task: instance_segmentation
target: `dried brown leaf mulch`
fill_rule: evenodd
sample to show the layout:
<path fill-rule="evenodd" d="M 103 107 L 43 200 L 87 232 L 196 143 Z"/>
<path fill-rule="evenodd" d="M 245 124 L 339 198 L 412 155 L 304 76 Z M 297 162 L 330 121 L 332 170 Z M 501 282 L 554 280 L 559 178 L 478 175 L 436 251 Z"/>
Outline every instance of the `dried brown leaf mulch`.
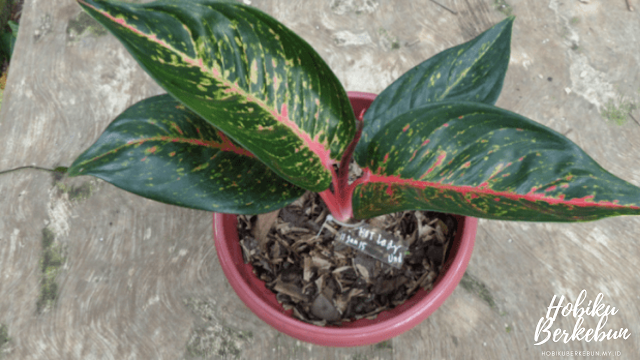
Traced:
<path fill-rule="evenodd" d="M 255 274 L 275 293 L 278 301 L 298 319 L 321 326 L 339 324 L 353 319 L 374 318 L 380 312 L 400 305 L 420 288 L 431 289 L 446 258 L 457 228 L 457 222 L 453 216 L 434 212 L 419 212 L 409 211 L 382 216 L 367 220 L 370 225 L 381 228 L 409 243 L 409 250 L 401 269 L 396 269 L 334 240 L 342 226 L 325 220 L 329 213 L 317 194 L 308 193 L 299 200 L 279 211 L 277 219 L 271 214 L 267 222 L 274 224 L 264 238 L 264 220 L 258 220 L 258 216 L 238 216 L 238 227 L 241 245 L 246 261 L 253 265 Z M 262 237 L 261 241 L 256 240 L 256 236 Z"/>

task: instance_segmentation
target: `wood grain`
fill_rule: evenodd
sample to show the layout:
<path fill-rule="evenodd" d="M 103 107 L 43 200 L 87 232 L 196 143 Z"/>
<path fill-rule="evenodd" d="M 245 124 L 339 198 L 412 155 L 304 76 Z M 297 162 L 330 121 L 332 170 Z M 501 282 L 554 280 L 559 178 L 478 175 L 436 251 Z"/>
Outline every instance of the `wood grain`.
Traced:
<path fill-rule="evenodd" d="M 47 168 L 68 164 L 95 140 L 114 117 L 136 101 L 162 92 L 113 37 L 89 27 L 79 34 L 75 29 L 81 10 L 73 0 L 26 0 L 18 39 L 0 114 L 0 303 L 0 325 L 5 324 L 11 339 L 0 350 L 5 359 L 482 359 L 540 359 L 542 351 L 591 350 L 621 351 L 620 359 L 635 359 L 640 351 L 640 281 L 636 275 L 640 270 L 640 218 L 619 218 L 580 224 L 546 224 L 481 221 L 474 254 L 463 282 L 441 308 L 418 327 L 386 343 L 353 349 L 326 348 L 304 343 L 278 333 L 256 317 L 239 301 L 222 274 L 212 242 L 211 214 L 152 202 L 86 176 L 74 179 L 55 177 L 48 171 L 28 169 L 7 173 L 1 171 L 29 164 Z M 511 0 L 506 3 L 517 18 L 514 28 L 511 63 L 499 105 L 547 125 L 571 138 L 607 170 L 640 186 L 640 125 L 632 121 L 619 126 L 603 119 L 599 112 L 607 101 L 640 100 L 640 14 L 627 11 L 624 4 Z M 471 38 L 505 17 L 493 0 L 438 0 L 455 11 L 455 15 L 430 1 L 337 0 L 318 2 L 274 0 L 254 0 L 250 3 L 273 15 L 307 40 L 331 66 L 348 90 L 378 92 L 411 67 L 442 50 Z M 551 343 L 534 347 L 534 330 L 554 294 L 574 300 L 584 288 L 590 300 L 602 291 L 606 303 L 620 309 L 618 314 L 610 317 L 606 328 L 630 328 L 631 338 L 594 343 Z M 65 264 L 57 272 L 57 300 L 39 312 L 36 304 L 42 293 L 43 231 L 50 231 Z M 563 317 L 555 326 L 570 330 L 575 320 Z M 596 320 L 587 319 L 587 327 L 595 327 Z M 640 120 L 639 109 L 632 112 Z"/>

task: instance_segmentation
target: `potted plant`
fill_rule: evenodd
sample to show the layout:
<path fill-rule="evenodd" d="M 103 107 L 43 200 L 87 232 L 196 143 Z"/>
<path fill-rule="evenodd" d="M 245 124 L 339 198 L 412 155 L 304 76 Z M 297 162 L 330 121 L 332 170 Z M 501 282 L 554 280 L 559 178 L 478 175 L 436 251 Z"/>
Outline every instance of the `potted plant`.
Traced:
<path fill-rule="evenodd" d="M 606 172 L 575 144 L 554 131 L 512 112 L 493 106 L 500 93 L 509 60 L 512 16 L 472 40 L 437 54 L 404 74 L 377 97 L 347 93 L 321 57 L 302 39 L 268 15 L 237 2 L 220 0 L 158 1 L 142 5 L 100 0 L 77 0 L 87 12 L 113 33 L 151 77 L 169 93 L 137 102 L 114 120 L 97 141 L 68 168 L 69 176 L 93 175 L 136 194 L 166 203 L 217 212 L 214 218 L 215 241 L 222 266 L 238 294 L 259 316 L 292 336 L 327 345 L 350 346 L 377 342 L 398 334 L 428 316 L 456 286 L 470 258 L 477 217 L 506 220 L 567 222 L 594 220 L 609 216 L 640 214 L 640 189 Z M 337 327 L 317 327 L 288 318 L 242 262 L 234 217 L 225 214 L 261 214 L 285 207 L 308 191 L 318 193 L 336 221 L 345 223 L 406 210 L 427 210 L 461 215 L 459 225 L 466 228 L 454 243 L 446 269 L 431 292 L 423 291 L 403 305 L 372 320 L 363 319 Z M 352 157 L 362 170 L 362 176 L 349 183 L 348 170 Z"/>

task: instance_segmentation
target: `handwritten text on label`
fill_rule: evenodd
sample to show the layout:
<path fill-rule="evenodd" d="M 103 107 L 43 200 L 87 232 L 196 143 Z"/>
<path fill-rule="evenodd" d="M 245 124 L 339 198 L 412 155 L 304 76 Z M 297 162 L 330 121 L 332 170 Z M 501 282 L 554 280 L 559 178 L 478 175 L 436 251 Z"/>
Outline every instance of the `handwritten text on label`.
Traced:
<path fill-rule="evenodd" d="M 374 228 L 368 225 L 364 225 L 355 229 L 343 229 L 337 234 L 336 239 L 357 250 L 371 256 L 396 268 L 401 268 L 405 253 L 408 249 L 404 242 L 398 239 L 392 235 L 380 229 Z"/>

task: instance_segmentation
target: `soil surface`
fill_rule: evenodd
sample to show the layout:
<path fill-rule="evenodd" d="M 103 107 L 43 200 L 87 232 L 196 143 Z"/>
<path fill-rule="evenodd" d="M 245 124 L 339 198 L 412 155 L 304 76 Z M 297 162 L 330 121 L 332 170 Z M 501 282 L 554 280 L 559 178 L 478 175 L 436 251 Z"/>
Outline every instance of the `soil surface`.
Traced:
<path fill-rule="evenodd" d="M 348 230 L 341 225 L 327 219 L 328 211 L 318 195 L 307 193 L 304 197 L 279 211 L 279 215 L 266 235 L 260 229 L 260 216 L 238 216 L 239 235 L 245 258 L 254 266 L 254 272 L 277 296 L 278 300 L 286 310 L 292 309 L 294 316 L 301 320 L 322 326 L 359 318 L 375 318 L 379 312 L 397 307 L 414 294 L 421 287 L 427 290 L 431 289 L 440 272 L 457 229 L 457 223 L 454 217 L 445 214 L 409 211 L 382 216 L 366 221 L 374 229 L 383 229 L 408 246 L 409 252 L 405 254 L 401 268 L 397 269 L 337 240 L 339 233 Z"/>

